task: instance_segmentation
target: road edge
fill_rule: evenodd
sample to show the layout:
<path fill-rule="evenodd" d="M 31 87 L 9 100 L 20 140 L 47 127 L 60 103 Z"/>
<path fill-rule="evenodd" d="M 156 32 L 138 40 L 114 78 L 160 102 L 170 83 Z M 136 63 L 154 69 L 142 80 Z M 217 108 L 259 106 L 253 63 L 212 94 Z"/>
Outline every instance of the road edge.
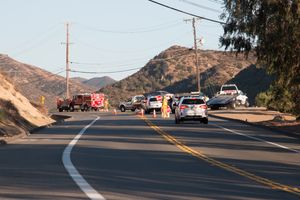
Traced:
<path fill-rule="evenodd" d="M 293 132 L 282 130 L 268 126 L 256 123 L 254 123 L 238 119 L 235 119 L 227 117 L 218 116 L 214 114 L 210 114 L 209 112 L 209 116 L 216 118 L 225 120 L 229 120 L 242 123 L 248 125 L 253 126 L 259 128 L 260 128 L 271 131 L 281 134 L 298 139 L 300 139 L 300 134 L 295 133 Z"/>
<path fill-rule="evenodd" d="M 0 146 L 6 145 L 12 142 L 13 142 L 18 139 L 27 137 L 28 136 L 31 134 L 33 134 L 45 128 L 60 124 L 61 123 L 63 123 L 66 119 L 70 119 L 71 117 L 72 116 L 62 115 L 51 115 L 50 117 L 55 120 L 55 122 L 41 126 L 33 128 L 30 130 L 25 130 L 23 129 L 22 133 L 21 133 L 17 135 L 6 137 L 1 138 L 0 141 Z"/>

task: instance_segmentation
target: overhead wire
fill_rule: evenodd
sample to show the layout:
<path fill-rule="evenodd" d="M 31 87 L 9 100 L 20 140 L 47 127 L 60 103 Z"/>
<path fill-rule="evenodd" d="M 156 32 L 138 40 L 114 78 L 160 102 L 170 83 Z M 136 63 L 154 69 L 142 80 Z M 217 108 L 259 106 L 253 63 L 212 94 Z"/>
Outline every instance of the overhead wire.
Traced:
<path fill-rule="evenodd" d="M 172 7 L 165 4 L 163 4 L 159 2 L 152 0 L 148 0 L 148 1 L 161 6 L 175 11 L 185 14 L 195 17 L 208 21 L 215 23 L 222 24 L 220 25 L 224 25 L 227 23 L 220 21 L 216 20 L 205 17 L 200 16 L 192 13 L 188 12 Z"/>
<path fill-rule="evenodd" d="M 94 46 L 96 45 L 90 44 L 79 39 L 73 36 L 73 39 L 74 37 L 77 44 L 85 46 L 91 48 L 92 48 L 102 53 L 106 51 L 108 51 L 116 53 L 127 54 L 125 53 L 134 54 L 139 53 L 147 51 L 151 51 L 158 48 L 158 47 L 162 47 L 168 44 L 176 42 L 181 38 L 182 38 L 188 34 L 190 34 L 190 31 L 188 31 L 183 34 L 181 34 L 177 37 L 175 38 L 171 41 L 166 42 L 158 44 L 159 45 L 149 47 L 149 48 L 142 49 L 131 51 L 127 49 L 126 51 L 121 51 L 106 49 L 101 48 Z"/>
<path fill-rule="evenodd" d="M 54 29 L 46 35 L 45 36 L 44 38 L 40 38 L 40 39 L 34 41 L 34 43 L 29 46 L 22 49 L 15 53 L 12 53 L 12 56 L 18 56 L 35 48 L 38 46 L 40 47 L 41 44 L 45 44 L 44 41 L 49 41 L 48 38 L 53 36 L 53 35 L 57 33 L 58 28 L 56 26 L 56 29 Z M 54 39 L 53 37 L 52 40 Z"/>
<path fill-rule="evenodd" d="M 107 74 L 118 73 L 131 71 L 139 69 L 142 69 L 139 67 L 137 68 L 133 68 L 124 70 L 112 71 L 105 71 L 101 72 L 97 71 L 88 71 L 72 70 L 71 68 L 70 72 L 80 73 L 91 74 Z"/>
<path fill-rule="evenodd" d="M 175 24 L 175 22 L 174 22 L 170 24 L 162 24 L 156 27 L 151 28 L 147 28 L 138 30 L 127 31 L 119 30 L 113 30 L 98 28 L 83 24 L 79 23 L 76 24 L 78 24 L 82 27 L 83 27 L 89 30 L 94 31 L 106 33 L 126 34 L 132 34 L 147 33 L 152 32 L 159 31 L 170 28 L 174 27 L 180 24 L 181 22 L 180 23 L 177 19 Z"/>
<path fill-rule="evenodd" d="M 214 12 L 219 14 L 222 12 L 219 10 L 215 9 L 205 6 L 201 5 L 197 3 L 191 2 L 193 1 L 185 0 L 178 0 L 184 3 L 188 3 L 187 4 L 195 6 L 206 10 Z"/>

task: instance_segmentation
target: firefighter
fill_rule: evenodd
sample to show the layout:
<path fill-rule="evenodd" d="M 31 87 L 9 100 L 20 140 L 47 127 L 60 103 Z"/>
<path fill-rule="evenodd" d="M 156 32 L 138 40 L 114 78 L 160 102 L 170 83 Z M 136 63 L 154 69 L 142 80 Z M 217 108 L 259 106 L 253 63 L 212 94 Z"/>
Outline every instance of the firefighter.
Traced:
<path fill-rule="evenodd" d="M 104 104 L 104 111 L 107 112 L 108 112 L 109 107 L 109 103 L 108 99 L 105 99 Z"/>
<path fill-rule="evenodd" d="M 168 101 L 166 97 L 167 96 L 163 96 L 162 105 L 161 111 L 162 115 L 162 118 L 167 118 L 168 103 Z"/>

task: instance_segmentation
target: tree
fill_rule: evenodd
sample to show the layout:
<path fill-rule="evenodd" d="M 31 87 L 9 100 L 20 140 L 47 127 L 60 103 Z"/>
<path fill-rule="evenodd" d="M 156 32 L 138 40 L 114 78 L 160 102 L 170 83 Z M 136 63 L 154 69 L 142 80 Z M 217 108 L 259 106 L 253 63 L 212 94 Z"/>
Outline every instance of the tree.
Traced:
<path fill-rule="evenodd" d="M 266 68 L 268 73 L 275 75 L 275 79 L 270 92 L 272 98 L 268 101 L 270 105 L 276 105 L 278 109 L 283 109 L 274 101 L 290 100 L 292 107 L 290 111 L 300 116 L 300 101 L 299 97 L 300 91 L 300 0 L 224 0 L 225 8 L 221 18 L 226 20 L 226 24 L 223 26 L 224 30 L 224 34 L 220 39 L 221 45 L 228 49 L 233 50 L 239 53 L 243 52 L 247 55 L 251 51 L 256 52 L 259 66 Z M 288 92 L 290 96 L 289 98 L 282 96 Z"/>

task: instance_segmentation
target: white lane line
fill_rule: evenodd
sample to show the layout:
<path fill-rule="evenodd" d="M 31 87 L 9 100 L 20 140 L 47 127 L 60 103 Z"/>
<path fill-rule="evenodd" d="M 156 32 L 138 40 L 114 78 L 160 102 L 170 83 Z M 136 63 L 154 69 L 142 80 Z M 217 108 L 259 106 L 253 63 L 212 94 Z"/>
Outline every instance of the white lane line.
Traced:
<path fill-rule="evenodd" d="M 65 168 L 68 172 L 69 174 L 82 191 L 91 199 L 94 200 L 105 200 L 105 198 L 92 187 L 81 175 L 77 170 L 73 164 L 71 160 L 71 152 L 73 148 L 76 144 L 80 138 L 88 128 L 94 124 L 100 117 L 98 117 L 95 119 L 89 124 L 82 129 L 74 138 L 68 145 L 65 149 L 63 153 L 62 160 Z"/>
<path fill-rule="evenodd" d="M 287 147 L 283 145 L 282 145 L 272 142 L 265 140 L 255 137 L 244 134 L 230 129 L 224 127 L 219 125 L 214 124 L 210 123 L 213 125 L 217 127 L 232 133 L 242 136 L 258 141 L 262 142 L 275 146 L 288 150 L 293 152 L 300 153 L 300 151 Z"/>

